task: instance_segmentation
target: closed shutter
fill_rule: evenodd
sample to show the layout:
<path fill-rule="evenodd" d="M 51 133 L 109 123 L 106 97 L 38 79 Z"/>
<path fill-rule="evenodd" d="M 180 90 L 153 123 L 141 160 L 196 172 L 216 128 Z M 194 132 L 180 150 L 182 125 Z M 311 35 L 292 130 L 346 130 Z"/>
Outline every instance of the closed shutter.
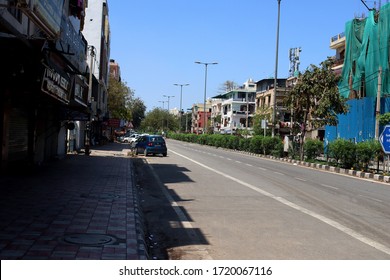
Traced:
<path fill-rule="evenodd" d="M 8 142 L 9 145 L 8 150 L 8 160 L 11 161 L 22 160 L 27 158 L 28 150 L 28 119 L 26 114 L 22 110 L 17 108 L 13 108 L 10 113 L 9 137 Z"/>

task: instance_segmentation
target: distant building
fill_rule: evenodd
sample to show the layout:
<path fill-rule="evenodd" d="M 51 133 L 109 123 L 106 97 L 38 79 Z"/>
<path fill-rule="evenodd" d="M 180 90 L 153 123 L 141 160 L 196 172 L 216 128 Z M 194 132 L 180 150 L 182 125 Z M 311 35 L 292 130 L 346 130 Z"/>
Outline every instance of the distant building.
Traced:
<path fill-rule="evenodd" d="M 206 102 L 206 108 L 204 108 L 204 104 L 202 103 L 194 104 L 192 107 L 192 115 L 191 132 L 194 133 L 199 134 L 203 133 L 204 129 L 205 126 L 206 128 L 206 133 L 208 128 L 210 128 L 211 106 L 211 101 L 209 98 Z M 206 115 L 206 125 L 204 125 L 205 113 Z"/>
<path fill-rule="evenodd" d="M 213 97 L 214 101 L 212 107 L 214 109 L 213 113 L 214 123 L 214 131 L 224 134 L 232 134 L 241 129 L 250 131 L 252 129 L 253 123 L 252 119 L 255 111 L 256 83 L 251 79 L 249 79 L 240 87 L 232 89 L 225 93 Z M 218 118 L 218 114 L 220 114 L 220 121 L 216 121 Z"/>
<path fill-rule="evenodd" d="M 273 79 L 263 79 L 256 82 L 256 113 L 264 115 L 264 119 L 267 120 L 268 126 L 270 129 L 274 125 L 272 122 L 272 114 L 275 109 L 275 128 L 276 132 L 282 136 L 286 134 L 289 134 L 291 129 L 290 124 L 291 112 L 286 108 L 285 103 L 285 98 L 288 93 L 288 89 L 286 86 L 287 79 L 277 79 L 276 98 L 275 95 L 275 91 L 274 84 L 275 80 Z"/>
<path fill-rule="evenodd" d="M 119 64 L 113 59 L 110 59 L 110 65 L 109 67 L 110 71 L 110 75 L 115 79 L 120 82 L 121 82 L 121 73 Z"/>

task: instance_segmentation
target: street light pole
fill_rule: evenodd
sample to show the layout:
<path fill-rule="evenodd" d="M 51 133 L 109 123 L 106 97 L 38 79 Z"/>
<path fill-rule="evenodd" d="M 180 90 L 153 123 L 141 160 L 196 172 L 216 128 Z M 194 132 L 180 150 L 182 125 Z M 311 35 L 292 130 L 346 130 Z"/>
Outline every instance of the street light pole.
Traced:
<path fill-rule="evenodd" d="M 168 114 L 169 112 L 169 106 L 170 98 L 175 96 L 162 95 L 164 96 L 162 97 L 167 97 L 168 99 L 167 103 L 168 101 Z"/>
<path fill-rule="evenodd" d="M 170 98 L 175 96 L 163 95 L 163 97 L 167 97 L 168 99 L 167 103 L 168 101 L 168 108 L 167 123 L 167 131 L 169 131 L 169 112 L 170 106 L 169 108 Z"/>
<path fill-rule="evenodd" d="M 166 101 L 157 101 L 160 102 L 163 104 L 162 106 L 163 112 L 164 110 L 164 105 Z M 163 132 L 164 128 L 164 120 L 162 117 L 162 128 L 161 128 Z"/>
<path fill-rule="evenodd" d="M 280 13 L 280 4 L 281 0 L 277 0 L 278 2 L 278 16 L 277 25 L 276 44 L 276 53 L 275 68 L 274 87 L 274 94 L 273 105 L 272 124 L 273 124 L 272 129 L 272 137 L 276 136 L 275 135 L 276 119 L 276 107 L 277 101 L 276 103 L 277 93 L 277 80 L 278 62 L 278 58 L 279 38 L 279 33 Z"/>
<path fill-rule="evenodd" d="M 88 112 L 88 119 L 86 125 L 84 144 L 85 146 L 85 155 L 89 156 L 90 154 L 91 129 L 92 117 L 92 94 L 93 80 L 94 64 L 94 60 L 96 53 L 96 49 L 94 46 L 90 45 L 89 44 L 88 48 L 90 51 L 90 63 L 89 67 L 90 67 L 89 71 L 88 94 L 87 98 L 89 114 Z"/>
<path fill-rule="evenodd" d="M 206 100 L 207 82 L 207 73 L 208 65 L 215 65 L 219 63 L 215 62 L 203 62 L 198 61 L 194 62 L 197 64 L 201 64 L 205 65 L 205 76 L 204 93 L 204 119 L 203 130 L 203 134 L 205 134 L 206 130 L 206 122 L 207 124 L 206 117 L 207 113 L 206 112 Z"/>
<path fill-rule="evenodd" d="M 179 131 L 181 131 L 182 121 L 182 92 L 183 86 L 189 86 L 189 84 L 173 84 L 176 86 L 180 86 L 181 90 L 180 88 L 180 112 L 179 110 L 180 116 L 180 122 Z"/>

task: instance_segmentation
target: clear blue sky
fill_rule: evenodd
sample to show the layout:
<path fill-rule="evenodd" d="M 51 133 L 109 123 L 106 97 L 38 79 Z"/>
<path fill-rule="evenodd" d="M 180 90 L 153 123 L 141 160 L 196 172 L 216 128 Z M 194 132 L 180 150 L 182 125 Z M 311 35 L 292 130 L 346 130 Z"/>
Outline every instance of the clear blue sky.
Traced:
<path fill-rule="evenodd" d="M 191 107 L 193 103 L 203 103 L 205 66 L 193 63 L 197 61 L 219 63 L 208 67 L 207 98 L 217 95 L 223 83 L 230 79 L 241 86 L 249 77 L 256 81 L 266 78 L 274 77 L 275 69 L 278 0 L 132 0 L 128 1 L 108 0 L 111 32 L 111 58 L 120 63 L 122 78 L 135 92 L 135 96 L 141 98 L 149 111 L 164 104 L 157 101 L 168 100 L 162 95 L 175 95 L 170 100 L 169 108 L 180 108 L 180 87 L 172 85 L 189 83 L 189 86 L 183 87 L 182 104 L 184 110 Z M 278 78 L 287 78 L 289 67 L 289 48 L 302 47 L 300 70 L 304 70 L 311 64 L 317 65 L 328 57 L 334 55 L 335 51 L 330 49 L 330 38 L 344 31 L 345 23 L 355 17 L 368 14 L 367 9 L 360 0 L 281 0 L 280 9 L 280 21 Z M 374 1 L 366 1 L 369 7 L 374 7 Z M 388 1 L 382 0 L 382 5 Z"/>

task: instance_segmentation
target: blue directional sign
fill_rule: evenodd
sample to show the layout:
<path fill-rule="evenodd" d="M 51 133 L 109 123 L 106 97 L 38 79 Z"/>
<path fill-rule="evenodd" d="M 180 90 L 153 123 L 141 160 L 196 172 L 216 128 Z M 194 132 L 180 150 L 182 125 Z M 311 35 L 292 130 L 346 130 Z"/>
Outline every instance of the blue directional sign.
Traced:
<path fill-rule="evenodd" d="M 390 154 L 390 125 L 386 125 L 384 129 L 379 138 L 379 140 L 381 144 L 383 150 L 386 154 Z"/>

